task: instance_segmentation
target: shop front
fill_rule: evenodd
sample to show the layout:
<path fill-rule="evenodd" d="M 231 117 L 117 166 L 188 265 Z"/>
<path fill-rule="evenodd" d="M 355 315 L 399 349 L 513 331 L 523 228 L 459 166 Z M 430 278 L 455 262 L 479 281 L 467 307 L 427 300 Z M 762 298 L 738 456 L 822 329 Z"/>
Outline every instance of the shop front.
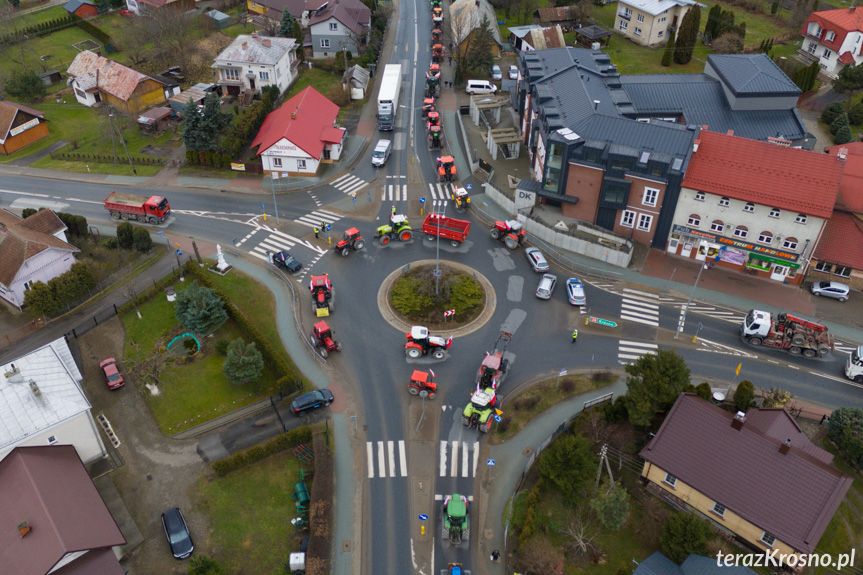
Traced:
<path fill-rule="evenodd" d="M 799 254 L 775 249 L 674 224 L 667 248 L 667 252 L 707 263 L 712 266 L 724 267 L 786 283 L 799 284 L 804 276 L 796 272 L 800 269 Z"/>

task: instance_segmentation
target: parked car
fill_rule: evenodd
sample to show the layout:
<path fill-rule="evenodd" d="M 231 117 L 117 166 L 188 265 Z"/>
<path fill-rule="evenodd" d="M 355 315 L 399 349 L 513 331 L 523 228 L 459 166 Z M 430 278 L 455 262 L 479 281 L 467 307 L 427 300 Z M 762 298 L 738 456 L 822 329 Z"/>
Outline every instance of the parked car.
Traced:
<path fill-rule="evenodd" d="M 184 559 L 189 557 L 192 553 L 194 548 L 190 532 L 180 509 L 175 507 L 164 512 L 161 517 L 164 530 L 173 555 L 177 559 Z"/>
<path fill-rule="evenodd" d="M 298 261 L 287 251 L 281 251 L 271 255 L 271 262 L 278 267 L 280 267 L 293 274 L 299 272 L 304 266 Z"/>
<path fill-rule="evenodd" d="M 820 282 L 815 282 L 810 285 L 810 292 L 816 296 L 823 296 L 833 298 L 843 302 L 848 299 L 850 292 L 850 287 L 839 282 L 827 281 L 822 281 Z"/>
<path fill-rule="evenodd" d="M 545 272 L 549 271 L 549 266 L 544 256 L 539 249 L 532 247 L 525 249 L 525 254 L 532 268 L 536 272 Z"/>
<path fill-rule="evenodd" d="M 502 80 L 502 73 L 501 69 L 499 65 L 493 65 L 491 69 L 491 76 L 493 80 L 497 81 Z"/>
<path fill-rule="evenodd" d="M 120 13 L 121 16 L 130 18 L 135 16 L 134 12 L 130 10 L 121 10 Z"/>
<path fill-rule="evenodd" d="M 553 292 L 556 286 L 557 280 L 557 276 L 547 273 L 541 277 L 536 291 L 536 295 L 538 298 L 547 300 L 551 298 Z"/>
<path fill-rule="evenodd" d="M 100 362 L 99 366 L 103 374 L 107 386 L 110 391 L 124 386 L 125 381 L 123 376 L 119 371 L 116 359 L 114 358 L 109 358 Z"/>
<path fill-rule="evenodd" d="M 511 65 L 508 71 L 508 75 L 509 79 L 516 80 L 518 79 L 518 69 L 516 65 Z"/>
<path fill-rule="evenodd" d="M 573 305 L 580 306 L 586 306 L 586 298 L 582 282 L 576 278 L 571 278 L 567 280 L 566 285 L 569 302 Z"/>
<path fill-rule="evenodd" d="M 291 403 L 290 408 L 292 413 L 298 416 L 303 412 L 318 408 L 324 406 L 329 406 L 332 402 L 334 398 L 332 392 L 326 389 L 312 391 L 296 398 Z"/>

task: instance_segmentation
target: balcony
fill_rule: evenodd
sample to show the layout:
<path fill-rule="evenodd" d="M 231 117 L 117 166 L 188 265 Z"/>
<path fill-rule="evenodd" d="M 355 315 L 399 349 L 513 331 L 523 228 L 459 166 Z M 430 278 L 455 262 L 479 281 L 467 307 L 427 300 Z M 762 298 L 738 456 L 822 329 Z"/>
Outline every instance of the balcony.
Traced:
<path fill-rule="evenodd" d="M 617 16 L 622 19 L 627 21 L 631 21 L 632 14 L 620 13 L 618 13 Z"/>

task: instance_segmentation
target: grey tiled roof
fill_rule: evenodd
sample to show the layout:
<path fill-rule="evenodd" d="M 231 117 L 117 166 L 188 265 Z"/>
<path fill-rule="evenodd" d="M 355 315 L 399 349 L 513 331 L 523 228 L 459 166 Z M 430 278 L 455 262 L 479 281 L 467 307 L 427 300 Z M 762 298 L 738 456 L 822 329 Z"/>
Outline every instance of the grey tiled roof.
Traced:
<path fill-rule="evenodd" d="M 633 571 L 633 575 L 684 575 L 681 568 L 658 550 L 639 563 L 637 568 Z"/>
<path fill-rule="evenodd" d="M 709 63 L 726 82 L 735 94 L 740 95 L 765 94 L 791 96 L 801 95 L 801 91 L 766 54 L 726 55 L 714 55 L 709 55 Z"/>
<path fill-rule="evenodd" d="M 292 38 L 271 37 L 244 35 L 239 35 L 215 58 L 216 64 L 211 67 L 216 67 L 220 62 L 241 63 L 271 65 L 275 65 L 296 45 L 296 41 Z M 264 45 L 264 41 L 269 41 L 269 46 Z"/>

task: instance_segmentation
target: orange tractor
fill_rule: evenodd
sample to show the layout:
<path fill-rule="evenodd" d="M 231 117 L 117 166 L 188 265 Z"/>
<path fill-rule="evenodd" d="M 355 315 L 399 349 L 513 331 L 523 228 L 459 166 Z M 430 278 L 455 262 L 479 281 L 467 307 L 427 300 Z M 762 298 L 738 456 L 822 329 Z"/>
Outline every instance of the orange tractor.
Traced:
<path fill-rule="evenodd" d="M 434 97 L 428 97 L 424 99 L 422 109 L 422 117 L 427 118 L 430 112 L 435 112 L 436 110 Z"/>
<path fill-rule="evenodd" d="M 427 120 L 427 130 L 431 130 L 432 126 L 440 126 L 440 114 L 436 111 L 432 111 L 434 112 L 429 112 Z"/>
<path fill-rule="evenodd" d="M 436 158 L 436 165 L 439 182 L 452 182 L 457 180 L 457 171 L 454 159 L 452 156 L 444 156 Z"/>
<path fill-rule="evenodd" d="M 442 62 L 444 57 L 444 48 L 442 44 L 439 43 L 432 46 L 432 61 L 436 63 Z"/>
<path fill-rule="evenodd" d="M 442 32 L 440 28 L 436 28 L 431 31 L 431 45 L 433 46 L 441 42 Z"/>
<path fill-rule="evenodd" d="M 433 382 L 434 373 L 431 369 L 427 372 L 416 370 L 412 374 L 410 381 L 408 385 L 408 390 L 411 395 L 421 395 L 425 391 L 429 399 L 435 399 L 437 384 Z"/>
<path fill-rule="evenodd" d="M 432 18 L 434 26 L 437 28 L 441 27 L 444 19 L 443 14 L 443 10 L 441 6 L 434 6 L 432 9 Z"/>

